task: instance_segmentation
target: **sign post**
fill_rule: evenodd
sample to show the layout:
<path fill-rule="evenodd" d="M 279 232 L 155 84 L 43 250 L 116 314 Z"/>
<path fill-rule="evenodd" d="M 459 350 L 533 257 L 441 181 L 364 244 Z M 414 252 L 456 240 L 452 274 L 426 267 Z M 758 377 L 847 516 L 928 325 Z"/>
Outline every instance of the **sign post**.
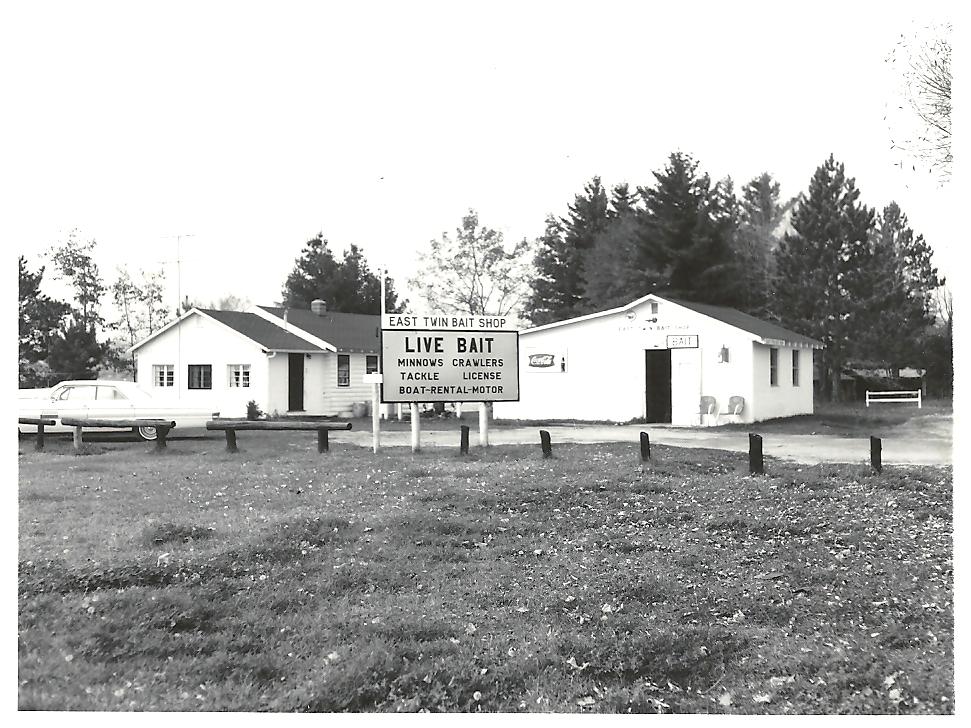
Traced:
<path fill-rule="evenodd" d="M 410 404 L 412 415 L 412 450 L 417 451 L 419 446 L 418 402 L 479 402 L 479 438 L 481 447 L 489 444 L 488 402 L 519 400 L 519 348 L 518 333 L 506 316 L 384 314 L 382 319 L 381 340 L 382 372 L 381 399 L 382 403 Z"/>
<path fill-rule="evenodd" d="M 481 447 L 489 447 L 489 418 L 488 403 L 482 401 L 479 406 L 479 443 Z"/>
<path fill-rule="evenodd" d="M 410 406 L 411 430 L 411 447 L 413 452 L 418 452 L 420 448 L 420 418 L 418 404 L 413 402 Z"/>
<path fill-rule="evenodd" d="M 382 380 L 382 376 L 380 372 L 366 373 L 363 378 L 364 383 L 372 383 L 372 442 L 373 452 L 377 454 L 380 444 L 380 384 Z"/>

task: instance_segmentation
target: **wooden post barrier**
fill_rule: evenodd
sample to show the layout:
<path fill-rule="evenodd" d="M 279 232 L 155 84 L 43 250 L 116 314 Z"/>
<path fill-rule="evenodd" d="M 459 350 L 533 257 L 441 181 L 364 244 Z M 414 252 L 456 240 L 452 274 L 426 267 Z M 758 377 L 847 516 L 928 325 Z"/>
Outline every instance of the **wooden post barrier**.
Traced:
<path fill-rule="evenodd" d="M 56 420 L 49 418 L 18 418 L 19 424 L 35 425 L 37 428 L 34 451 L 43 451 L 45 443 L 45 426 L 55 426 Z"/>
<path fill-rule="evenodd" d="M 882 472 L 882 442 L 880 438 L 872 436 L 870 438 L 870 459 L 872 469 L 878 474 Z"/>
<path fill-rule="evenodd" d="M 749 468 L 751 474 L 764 474 L 764 463 L 762 443 L 762 439 L 761 435 L 749 433 Z"/>
<path fill-rule="evenodd" d="M 74 449 L 79 452 L 83 446 L 82 427 L 95 428 L 132 429 L 147 427 L 155 428 L 157 436 L 154 451 L 159 452 L 165 450 L 167 437 L 170 430 L 175 427 L 175 422 L 170 420 L 152 419 L 145 418 L 141 419 L 75 418 L 61 418 L 61 424 L 74 428 L 73 439 Z"/>
<path fill-rule="evenodd" d="M 292 420 L 269 421 L 261 420 L 211 420 L 206 423 L 206 429 L 212 431 L 225 431 L 227 447 L 227 452 L 234 453 L 238 452 L 237 441 L 237 431 L 244 430 L 279 431 L 283 430 L 292 431 L 317 431 L 317 449 L 319 454 L 329 452 L 329 431 L 352 430 L 352 422 L 331 422 Z"/>
<path fill-rule="evenodd" d="M 469 439 L 470 427 L 466 425 L 461 425 L 460 444 L 460 454 L 467 455 L 469 451 Z"/>
<path fill-rule="evenodd" d="M 155 451 L 160 452 L 167 449 L 167 437 L 171 428 L 163 425 L 158 425 L 156 428 L 157 437 L 155 443 Z"/>
<path fill-rule="evenodd" d="M 552 448 L 550 434 L 547 430 L 540 430 L 541 446 L 544 458 L 552 458 Z"/>
<path fill-rule="evenodd" d="M 651 459 L 649 433 L 641 431 L 640 434 L 640 454 L 642 462 L 647 461 Z"/>

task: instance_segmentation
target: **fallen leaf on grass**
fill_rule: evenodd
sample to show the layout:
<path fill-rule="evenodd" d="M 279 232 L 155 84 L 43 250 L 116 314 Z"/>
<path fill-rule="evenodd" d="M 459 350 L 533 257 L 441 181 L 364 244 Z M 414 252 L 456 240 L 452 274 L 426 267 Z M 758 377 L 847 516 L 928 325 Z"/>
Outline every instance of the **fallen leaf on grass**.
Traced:
<path fill-rule="evenodd" d="M 719 699 L 719 704 L 724 707 L 732 706 L 733 700 L 731 694 L 726 692 Z"/>
<path fill-rule="evenodd" d="M 771 703 L 771 696 L 768 694 L 757 694 L 753 696 L 753 702 L 761 704 Z"/>
<path fill-rule="evenodd" d="M 777 687 L 781 686 L 785 684 L 794 682 L 794 676 L 775 676 L 770 678 L 770 683 L 773 687 Z"/>
<path fill-rule="evenodd" d="M 577 706 L 590 706 L 595 704 L 597 702 L 590 696 L 584 696 L 577 701 Z"/>
<path fill-rule="evenodd" d="M 899 688 L 894 688 L 888 692 L 888 697 L 892 702 L 897 703 L 901 702 L 903 700 L 901 692 Z"/>
<path fill-rule="evenodd" d="M 585 662 L 581 665 L 578 665 L 574 656 L 570 656 L 572 657 L 566 662 L 574 669 L 581 671 L 589 666 L 590 662 Z"/>

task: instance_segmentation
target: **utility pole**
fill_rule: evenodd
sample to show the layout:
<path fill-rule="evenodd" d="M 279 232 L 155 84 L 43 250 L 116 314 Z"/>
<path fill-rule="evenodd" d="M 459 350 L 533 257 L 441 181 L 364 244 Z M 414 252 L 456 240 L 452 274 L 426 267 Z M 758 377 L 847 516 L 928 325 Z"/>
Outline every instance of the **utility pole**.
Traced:
<path fill-rule="evenodd" d="M 174 236 L 166 236 L 168 239 L 175 238 L 177 242 L 175 263 L 177 267 L 176 283 L 177 287 L 176 308 L 175 307 L 177 321 L 185 311 L 182 311 L 181 288 L 181 239 L 195 237 L 194 234 L 178 234 Z M 182 388 L 181 365 L 181 326 L 177 324 L 177 354 L 176 369 L 177 395 Z M 163 264 L 172 262 L 174 261 L 158 261 Z"/>

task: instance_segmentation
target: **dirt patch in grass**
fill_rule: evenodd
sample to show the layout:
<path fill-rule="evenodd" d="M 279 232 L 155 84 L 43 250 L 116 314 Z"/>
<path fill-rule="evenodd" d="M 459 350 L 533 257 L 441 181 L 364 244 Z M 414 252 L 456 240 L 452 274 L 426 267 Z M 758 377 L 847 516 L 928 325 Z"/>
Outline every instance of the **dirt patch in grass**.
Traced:
<path fill-rule="evenodd" d="M 191 525 L 168 523 L 151 525 L 146 528 L 142 540 L 146 545 L 153 546 L 174 542 L 188 543 L 190 541 L 196 541 L 210 539 L 214 533 L 214 528 Z"/>

